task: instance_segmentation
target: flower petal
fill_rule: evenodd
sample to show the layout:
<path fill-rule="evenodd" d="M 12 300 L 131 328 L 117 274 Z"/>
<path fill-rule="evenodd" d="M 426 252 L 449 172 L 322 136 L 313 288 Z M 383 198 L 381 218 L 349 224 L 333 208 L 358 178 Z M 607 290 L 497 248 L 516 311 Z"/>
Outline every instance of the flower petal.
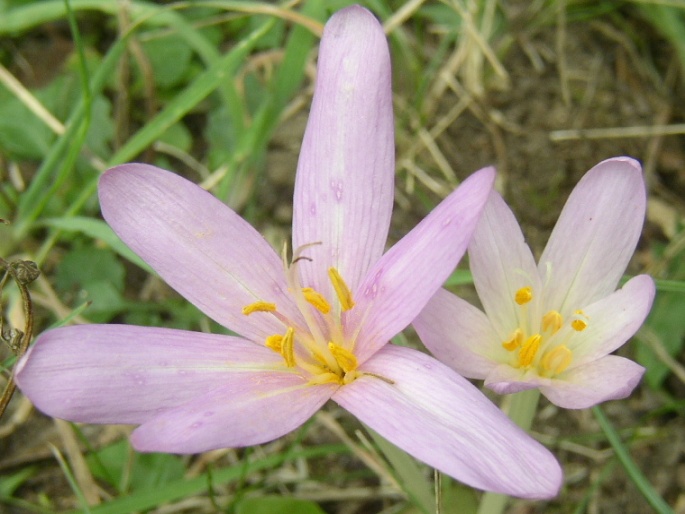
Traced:
<path fill-rule="evenodd" d="M 453 271 L 465 251 L 493 183 L 495 172 L 493 168 L 486 168 L 475 173 L 446 198 L 420 223 L 388 251 L 372 268 L 355 293 L 356 307 L 348 313 L 352 315 L 346 328 L 349 331 L 359 331 L 353 339 L 357 341 L 356 355 L 361 363 L 380 348 L 392 337 L 409 325 Z"/>
<path fill-rule="evenodd" d="M 623 288 L 583 309 L 584 314 L 588 317 L 588 325 L 586 329 L 579 333 L 574 334 L 573 343 L 573 354 L 574 360 L 568 370 L 602 357 L 612 352 L 621 346 L 635 334 L 646 318 L 651 308 L 655 293 L 655 287 L 653 279 L 647 275 L 641 275 L 635 277 L 626 283 Z"/>
<path fill-rule="evenodd" d="M 212 391 L 200 398 L 196 398 L 177 408 L 167 411 L 138 427 L 130 437 L 135 450 L 147 452 L 196 453 L 222 448 L 248 446 L 271 441 L 297 428 L 313 415 L 331 396 L 338 386 L 332 384 L 313 386 L 307 385 L 306 380 L 297 374 L 284 372 L 273 372 L 259 375 L 246 374 L 226 385 Z"/>
<path fill-rule="evenodd" d="M 629 396 L 640 380 L 645 371 L 643 367 L 628 359 L 616 356 L 610 355 L 564 373 L 558 380 L 553 380 L 551 384 L 540 388 L 541 392 L 553 403 L 563 408 L 572 409 L 588 408 L 604 401 L 620 399 Z"/>
<path fill-rule="evenodd" d="M 307 250 L 315 265 L 301 267 L 304 285 L 313 287 L 330 299 L 335 297 L 326 273 L 329 267 L 336 267 L 352 291 L 356 288 L 370 267 L 382 254 L 386 242 L 393 202 L 394 164 L 394 131 L 389 50 L 382 27 L 370 12 L 358 6 L 353 6 L 337 12 L 326 24 L 320 47 L 316 88 L 299 159 L 295 188 L 293 222 L 293 248 L 312 243 L 322 243 Z"/>
<path fill-rule="evenodd" d="M 551 379 L 540 377 L 535 371 L 527 371 L 515 368 L 507 364 L 502 364 L 491 370 L 485 380 L 484 385 L 498 394 L 510 394 L 540 387 L 544 384 L 549 383 Z"/>
<path fill-rule="evenodd" d="M 277 303 L 278 309 L 285 315 L 301 321 L 287 290 L 282 262 L 266 240 L 242 218 L 205 190 L 175 174 L 145 164 L 127 164 L 110 169 L 102 177 L 99 184 L 99 193 L 103 216 L 123 241 L 158 272 L 167 283 L 214 320 L 245 337 L 261 341 L 269 335 L 283 331 L 283 324 L 270 314 L 258 313 L 249 317 L 242 314 L 242 307 L 259 300 Z"/>
<path fill-rule="evenodd" d="M 414 321 L 413 325 L 423 344 L 441 361 L 467 378 L 482 379 L 497 365 L 496 356 L 500 351 L 504 352 L 501 342 L 485 314 L 472 305 L 446 290 L 440 289 L 432 298 Z"/>
<path fill-rule="evenodd" d="M 41 411 L 51 416 L 78 422 L 135 424 L 145 422 L 162 411 L 176 406 L 222 385 L 233 376 L 258 376 L 282 363 L 282 358 L 271 350 L 240 338 L 159 328 L 139 327 L 123 325 L 82 325 L 55 329 L 43 333 L 17 366 L 16 378 L 19 388 Z"/>
<path fill-rule="evenodd" d="M 548 498 L 557 495 L 562 479 L 561 469 L 552 454 L 513 423 L 473 385 L 431 357 L 411 349 L 387 345 L 366 362 L 360 370 L 373 373 L 395 383 L 371 376 L 363 376 L 334 393 L 333 399 L 391 442 L 431 466 L 473 487 L 528 498 Z"/>
<path fill-rule="evenodd" d="M 492 190 L 469 246 L 469 261 L 476 289 L 485 311 L 497 334 L 499 341 L 506 341 L 519 325 L 520 308 L 514 301 L 515 294 L 521 288 L 528 286 L 533 289 L 533 300 L 527 307 L 533 317 L 537 313 L 542 298 L 535 294 L 543 290 L 535 260 L 529 247 L 526 243 L 520 227 L 513 213 L 499 194 Z"/>
<path fill-rule="evenodd" d="M 615 289 L 635 249 L 644 221 L 646 201 L 645 185 L 639 162 L 627 157 L 618 157 L 601 162 L 589 171 L 576 186 L 568 199 L 539 262 L 539 271 L 544 277 L 549 269 L 548 281 L 545 287 L 545 305 L 559 310 L 565 318 L 574 311 L 607 295 Z"/>

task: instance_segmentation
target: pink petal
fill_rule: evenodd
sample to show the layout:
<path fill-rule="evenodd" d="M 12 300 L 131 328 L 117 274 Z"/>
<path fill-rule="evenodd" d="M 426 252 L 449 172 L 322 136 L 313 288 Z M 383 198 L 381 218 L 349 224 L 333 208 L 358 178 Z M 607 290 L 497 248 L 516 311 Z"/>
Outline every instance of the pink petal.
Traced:
<path fill-rule="evenodd" d="M 610 355 L 564 373 L 559 379 L 553 381 L 549 386 L 541 387 L 541 392 L 553 403 L 563 408 L 572 409 L 588 408 L 604 401 L 620 399 L 629 396 L 640 380 L 645 371 L 643 367 L 628 359 L 616 356 Z"/>
<path fill-rule="evenodd" d="M 143 423 L 163 411 L 195 398 L 239 377 L 248 377 L 253 380 L 282 365 L 282 358 L 271 350 L 240 338 L 159 328 L 138 327 L 123 325 L 82 325 L 51 330 L 42 334 L 26 356 L 17 365 L 16 379 L 20 389 L 41 411 L 51 416 L 78 422 L 128 424 Z"/>
<path fill-rule="evenodd" d="M 539 269 L 542 276 L 546 276 L 546 269 L 550 271 L 545 290 L 545 304 L 560 311 L 563 317 L 609 294 L 614 290 L 634 251 L 642 229 L 645 213 L 646 198 L 645 185 L 639 162 L 627 157 L 618 157 L 601 162 L 589 171 L 574 188 L 563 210 L 540 260 Z"/>
<path fill-rule="evenodd" d="M 507 364 L 502 364 L 492 369 L 485 379 L 484 385 L 498 394 L 510 394 L 541 387 L 541 386 L 550 382 L 550 379 L 538 376 L 536 372 L 517 369 Z"/>
<path fill-rule="evenodd" d="M 646 318 L 651 308 L 655 293 L 655 287 L 653 279 L 647 275 L 641 275 L 635 277 L 626 283 L 623 288 L 583 309 L 583 311 L 588 318 L 588 325 L 586 329 L 573 335 L 573 352 L 574 360 L 569 369 L 579 366 L 605 356 L 621 346 L 636 333 Z"/>
<path fill-rule="evenodd" d="M 431 357 L 411 349 L 387 345 L 366 362 L 361 370 L 385 379 L 365 375 L 334 393 L 333 399 L 391 442 L 431 466 L 473 487 L 528 498 L 548 498 L 557 495 L 562 479 L 561 469 L 552 454 L 513 423 L 493 404 L 470 383 Z"/>
<path fill-rule="evenodd" d="M 327 401 L 338 386 L 333 384 L 315 386 L 307 385 L 306 380 L 297 374 L 285 372 L 274 372 L 260 375 L 245 374 L 239 378 L 177 408 L 167 411 L 143 424 L 133 432 L 131 439 L 135 449 L 146 452 L 197 453 L 222 448 L 255 445 L 270 441 L 288 433 L 303 424 Z"/>
<path fill-rule="evenodd" d="M 501 347 L 500 340 L 483 312 L 450 292 L 440 288 L 412 323 L 423 344 L 441 361 L 467 378 L 482 379 L 497 365 L 496 354 L 506 351 Z"/>
<path fill-rule="evenodd" d="M 444 200 L 418 225 L 389 250 L 371 269 L 354 294 L 357 305 L 349 314 L 352 314 L 348 328 L 352 330 L 359 326 L 359 331 L 355 338 L 357 342 L 357 358 L 362 362 L 385 344 L 388 340 L 406 327 L 416 317 L 454 269 L 465 251 L 493 183 L 495 172 L 493 168 L 486 168 L 475 173 Z"/>
<path fill-rule="evenodd" d="M 535 260 L 529 247 L 526 243 L 520 227 L 513 213 L 499 194 L 492 191 L 475 230 L 473 238 L 469 246 L 469 260 L 475 286 L 485 311 L 497 334 L 500 341 L 508 340 L 514 330 L 519 327 L 520 308 L 514 301 L 515 293 L 521 288 L 529 286 L 533 289 L 533 300 L 527 307 L 533 317 L 538 312 L 541 299 L 535 292 L 541 292 L 542 286 Z"/>
<path fill-rule="evenodd" d="M 298 165 L 294 202 L 293 247 L 318 242 L 322 243 L 307 250 L 315 265 L 301 267 L 304 285 L 313 287 L 329 298 L 335 298 L 326 272 L 329 267 L 336 267 L 351 289 L 356 288 L 370 267 L 381 255 L 385 246 L 393 203 L 394 161 L 394 131 L 389 50 L 382 27 L 372 14 L 357 5 L 337 12 L 326 24 L 320 47 L 316 88 Z"/>
<path fill-rule="evenodd" d="M 125 243 L 157 271 L 166 282 L 215 321 L 248 338 L 260 341 L 269 335 L 283 332 L 283 324 L 270 314 L 258 313 L 249 316 L 242 315 L 242 307 L 259 300 L 276 302 L 280 312 L 300 321 L 287 290 L 282 262 L 266 240 L 238 215 L 209 193 L 178 175 L 145 164 L 128 164 L 113 168 L 103 175 L 98 186 L 103 217 Z"/>

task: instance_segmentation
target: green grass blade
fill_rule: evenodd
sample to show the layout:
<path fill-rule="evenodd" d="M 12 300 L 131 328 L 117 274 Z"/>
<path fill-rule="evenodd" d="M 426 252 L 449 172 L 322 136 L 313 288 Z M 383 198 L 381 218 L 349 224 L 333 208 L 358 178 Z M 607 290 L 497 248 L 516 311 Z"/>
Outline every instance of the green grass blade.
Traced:
<path fill-rule="evenodd" d="M 617 457 L 623 466 L 627 474 L 647 501 L 658 514 L 673 514 L 673 510 L 654 489 L 631 457 L 629 452 L 621 440 L 620 436 L 613 427 L 607 417 L 599 406 L 594 406 L 592 411 L 607 439 L 611 445 Z"/>
<path fill-rule="evenodd" d="M 110 160 L 109 165 L 120 164 L 131 160 L 163 134 L 168 128 L 179 120 L 231 76 L 249 52 L 255 45 L 271 28 L 275 22 L 275 18 L 269 18 L 234 48 L 197 77 L 189 86 L 168 103 L 166 107 L 152 120 L 129 139 Z"/>

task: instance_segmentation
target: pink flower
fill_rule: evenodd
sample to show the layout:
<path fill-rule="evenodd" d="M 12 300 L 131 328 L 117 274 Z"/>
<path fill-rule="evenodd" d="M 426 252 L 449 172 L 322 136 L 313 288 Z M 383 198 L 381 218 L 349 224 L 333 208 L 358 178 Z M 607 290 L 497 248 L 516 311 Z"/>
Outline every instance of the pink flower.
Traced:
<path fill-rule="evenodd" d="M 625 343 L 639 328 L 650 310 L 655 291 L 653 280 L 645 275 L 634 277 L 619 290 L 615 290 L 637 244 L 645 214 L 646 192 L 640 166 L 634 159 L 619 157 L 601 162 L 586 174 L 571 193 L 537 266 L 512 212 L 498 193 L 492 192 L 469 247 L 469 257 L 475 285 L 486 313 L 444 290 L 438 292 L 413 324 L 422 340 L 434 355 L 466 377 L 484 379 L 487 386 L 500 394 L 537 388 L 552 402 L 564 408 L 585 408 L 603 401 L 627 397 L 638 383 L 644 371 L 642 367 L 627 359 L 609 354 Z"/>
<path fill-rule="evenodd" d="M 240 336 L 230 336 L 121 325 L 75 326 L 45 332 L 18 366 L 17 382 L 24 393 L 46 414 L 79 422 L 138 424 L 131 441 L 137 450 L 188 453 L 268 442 L 298 428 L 331 398 L 393 443 L 432 466 L 472 486 L 525 497 L 555 496 L 561 481 L 560 467 L 549 452 L 516 427 L 468 381 L 431 357 L 417 351 L 386 343 L 416 317 L 454 268 L 467 245 L 492 186 L 494 171 L 488 168 L 473 175 L 406 236 L 384 254 L 393 201 L 394 143 L 389 54 L 383 30 L 370 12 L 353 6 L 334 15 L 326 26 L 320 50 L 318 81 L 298 167 L 294 201 L 293 255 L 280 257 L 249 224 L 209 193 L 176 175 L 142 163 L 119 166 L 105 173 L 98 186 L 103 215 L 119 236 L 172 286 L 207 315 Z"/>

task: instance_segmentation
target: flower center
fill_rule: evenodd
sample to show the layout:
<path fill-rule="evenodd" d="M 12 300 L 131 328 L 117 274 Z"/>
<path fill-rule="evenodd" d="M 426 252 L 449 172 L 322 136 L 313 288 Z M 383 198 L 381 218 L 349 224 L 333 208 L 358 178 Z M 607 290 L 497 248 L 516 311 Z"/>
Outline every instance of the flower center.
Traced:
<path fill-rule="evenodd" d="M 348 384 L 360 376 L 357 359 L 354 353 L 354 341 L 348 341 L 344 335 L 343 324 L 347 312 L 354 308 L 355 304 L 350 290 L 338 270 L 334 268 L 328 269 L 328 276 L 335 294 L 337 303 L 332 306 L 328 299 L 318 291 L 310 287 L 302 287 L 299 276 L 298 267 L 302 261 L 312 261 L 302 253 L 312 244 L 301 246 L 294 251 L 292 261 L 288 264 L 285 248 L 283 254 L 284 268 L 289 290 L 304 321 L 304 325 L 289 319 L 278 311 L 276 304 L 261 299 L 242 308 L 243 314 L 266 313 L 277 317 L 285 326 L 284 333 L 274 334 L 266 338 L 265 345 L 283 357 L 285 366 L 289 368 L 297 368 L 308 375 L 311 384 L 337 383 Z"/>
<path fill-rule="evenodd" d="M 526 286 L 516 291 L 513 298 L 518 307 L 519 326 L 515 329 L 507 340 L 502 343 L 503 348 L 511 354 L 511 366 L 527 371 L 532 370 L 542 377 L 553 377 L 564 372 L 573 361 L 573 356 L 571 340 L 576 333 L 586 329 L 590 320 L 582 310 L 576 310 L 568 320 L 564 320 L 562 315 L 558 311 L 552 310 L 545 313 L 539 321 L 531 319 L 533 315 L 530 311 L 529 306 L 534 297 L 533 287 Z"/>

